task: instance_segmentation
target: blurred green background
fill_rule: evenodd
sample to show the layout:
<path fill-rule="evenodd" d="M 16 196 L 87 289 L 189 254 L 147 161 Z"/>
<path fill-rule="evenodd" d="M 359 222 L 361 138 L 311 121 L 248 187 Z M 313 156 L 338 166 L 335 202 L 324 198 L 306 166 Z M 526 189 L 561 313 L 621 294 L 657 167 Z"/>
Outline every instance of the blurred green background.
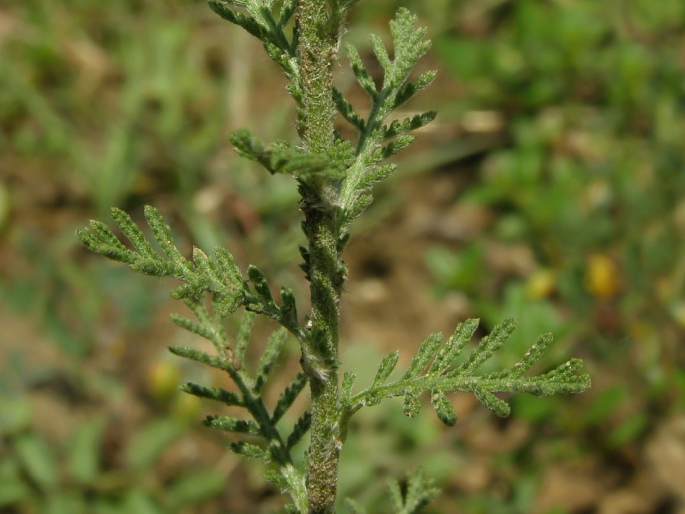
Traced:
<path fill-rule="evenodd" d="M 460 419 L 455 428 L 445 429 L 428 414 L 408 421 L 394 403 L 371 408 L 357 418 L 342 457 L 340 492 L 382 514 L 385 480 L 422 463 L 445 491 L 427 513 L 685 513 L 685 3 L 681 0 L 433 0 L 426 2 L 363 0 L 346 37 L 369 59 L 368 32 L 387 34 L 387 21 L 401 4 L 418 13 L 435 43 L 423 67 L 439 69 L 439 80 L 408 109 L 438 109 L 439 118 L 400 159 L 397 175 L 380 189 L 370 213 L 360 221 L 346 257 L 351 271 L 343 317 L 345 365 L 371 375 L 385 351 L 398 347 L 406 360 L 429 331 L 450 331 L 465 316 L 482 317 L 484 333 L 505 316 L 517 314 L 521 324 L 499 362 L 514 361 L 539 333 L 552 330 L 558 342 L 545 364 L 550 366 L 572 355 L 583 357 L 594 384 L 588 395 L 557 398 L 514 397 L 512 418 L 499 421 L 465 394 L 453 397 Z M 255 42 L 211 13 L 204 3 L 181 0 L 5 0 L 0 7 L 0 450 L 0 513 L 164 513 L 278 513 L 283 499 L 260 479 L 261 467 L 246 464 L 224 450 L 226 440 L 198 426 L 202 415 L 214 409 L 176 392 L 182 379 L 225 385 L 224 379 L 166 356 L 167 344 L 194 340 L 168 322 L 170 285 L 138 276 L 79 248 L 73 232 L 90 218 L 107 219 L 110 206 L 125 208 L 140 221 L 144 204 L 154 204 L 173 222 L 181 247 L 226 245 L 241 264 L 256 263 L 278 282 L 307 293 L 297 269 L 298 219 L 295 184 L 239 161 L 227 143 L 227 132 L 245 125 L 263 138 L 292 137 L 294 113 L 282 79 Z M 342 65 L 337 84 L 363 109 L 365 100 Z M 294 343 L 281 363 L 284 380 L 295 372 L 298 356 Z"/>

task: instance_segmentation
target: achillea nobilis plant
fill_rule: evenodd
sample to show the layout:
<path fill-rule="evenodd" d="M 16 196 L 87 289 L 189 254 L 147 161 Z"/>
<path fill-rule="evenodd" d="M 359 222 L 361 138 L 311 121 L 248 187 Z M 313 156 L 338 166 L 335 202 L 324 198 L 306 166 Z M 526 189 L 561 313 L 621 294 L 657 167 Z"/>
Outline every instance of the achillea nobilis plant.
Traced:
<path fill-rule="evenodd" d="M 417 17 L 401 7 L 390 25 L 393 42 L 390 54 L 379 36 L 370 36 L 373 52 L 384 73 L 380 86 L 373 80 L 354 46 L 345 45 L 345 54 L 357 81 L 372 101 L 369 112 L 360 114 L 335 86 L 333 79 L 348 13 L 359 0 L 210 0 L 211 10 L 261 40 L 266 53 L 290 80 L 287 89 L 296 106 L 298 145 L 280 140 L 267 144 L 244 129 L 230 135 L 230 141 L 240 155 L 261 164 L 270 174 L 290 174 L 298 186 L 306 246 L 301 247 L 301 267 L 310 286 L 311 311 L 302 316 L 291 288 L 282 287 L 276 299 L 264 274 L 255 265 L 241 271 L 228 250 L 218 247 L 209 255 L 196 247 L 188 260 L 173 243 L 172 231 L 155 208 L 146 206 L 145 216 L 153 237 L 148 238 L 123 210 L 113 209 L 112 217 L 129 243 L 122 242 L 104 223 L 93 221 L 77 235 L 86 247 L 146 275 L 175 278 L 183 283 L 172 291 L 172 297 L 185 303 L 194 316 L 172 315 L 172 322 L 214 344 L 213 355 L 184 345 L 170 348 L 174 354 L 223 370 L 235 385 L 232 391 L 190 383 L 181 386 L 185 392 L 246 410 L 244 418 L 211 415 L 204 422 L 208 427 L 261 438 L 262 444 L 238 440 L 229 445 L 233 452 L 270 463 L 265 478 L 290 496 L 287 513 L 333 514 L 336 504 L 339 456 L 346 439 L 350 419 L 363 407 L 375 405 L 387 398 L 402 397 L 404 413 L 410 418 L 419 414 L 422 396 L 427 396 L 440 421 L 451 427 L 458 419 L 447 394 L 458 391 L 473 393 L 484 406 L 499 416 L 509 416 L 510 406 L 495 393 L 514 392 L 541 395 L 584 392 L 590 385 L 589 376 L 576 374 L 583 364 L 576 358 L 538 376 L 525 375 L 553 341 L 550 334 L 541 335 L 516 365 L 496 372 L 481 372 L 481 366 L 505 343 L 517 324 L 515 319 L 506 319 L 467 352 L 466 348 L 479 323 L 474 318 L 461 322 L 449 338 L 437 333 L 426 336 L 405 372 L 393 374 L 398 363 L 397 350 L 383 359 L 372 382 L 362 389 L 355 388 L 355 371 L 346 371 L 340 377 L 339 340 L 339 306 L 347 271 L 341 256 L 348 242 L 351 223 L 371 204 L 373 186 L 393 172 L 396 165 L 386 161 L 415 141 L 412 132 L 435 119 L 435 111 L 387 123 L 389 115 L 429 85 L 436 75 L 432 70 L 409 79 L 414 66 L 430 47 L 425 28 L 417 27 Z M 262 390 L 289 335 L 301 346 L 301 368 L 272 408 L 264 403 Z M 390 507 L 397 513 L 416 513 L 436 496 L 436 490 L 423 472 L 410 473 L 406 492 L 393 482 L 390 488 Z M 269 337 L 256 369 L 250 370 L 244 361 L 255 317 L 267 316 L 282 327 Z M 310 408 L 288 431 L 276 426 L 306 387 L 310 395 Z M 297 464 L 292 450 L 309 431 L 310 443 L 304 464 Z M 358 134 L 351 140 L 342 138 L 333 124 L 339 114 Z M 239 331 L 233 337 L 226 331 L 226 319 L 242 315 Z M 355 512 L 364 512 L 351 501 L 348 506 Z"/>

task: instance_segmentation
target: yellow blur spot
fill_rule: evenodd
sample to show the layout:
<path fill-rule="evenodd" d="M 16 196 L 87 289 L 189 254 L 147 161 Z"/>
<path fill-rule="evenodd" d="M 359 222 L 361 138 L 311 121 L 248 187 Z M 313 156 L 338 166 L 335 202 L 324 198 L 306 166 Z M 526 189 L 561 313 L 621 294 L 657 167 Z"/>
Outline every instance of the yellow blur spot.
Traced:
<path fill-rule="evenodd" d="M 180 421 L 189 422 L 189 423 L 196 422 L 199 417 L 201 406 L 201 400 L 197 397 L 186 393 L 182 393 L 177 397 L 172 410 L 174 417 Z"/>
<path fill-rule="evenodd" d="M 611 299 L 618 293 L 620 286 L 620 276 L 618 267 L 614 260 L 604 255 L 598 254 L 594 254 L 589 257 L 587 261 L 585 280 L 585 288 L 594 296 L 601 299 Z"/>
<path fill-rule="evenodd" d="M 685 328 L 685 302 L 680 301 L 673 304 L 670 308 L 670 312 L 674 320 L 681 328 Z"/>
<path fill-rule="evenodd" d="M 549 297 L 556 290 L 556 276 L 553 270 L 545 268 L 543 268 L 534 272 L 528 279 L 525 286 L 526 292 L 528 297 L 534 299 L 541 299 Z"/>
<path fill-rule="evenodd" d="M 177 394 L 181 378 L 181 371 L 178 365 L 164 359 L 160 359 L 153 364 L 149 371 L 147 379 L 150 393 L 158 400 L 168 400 Z"/>

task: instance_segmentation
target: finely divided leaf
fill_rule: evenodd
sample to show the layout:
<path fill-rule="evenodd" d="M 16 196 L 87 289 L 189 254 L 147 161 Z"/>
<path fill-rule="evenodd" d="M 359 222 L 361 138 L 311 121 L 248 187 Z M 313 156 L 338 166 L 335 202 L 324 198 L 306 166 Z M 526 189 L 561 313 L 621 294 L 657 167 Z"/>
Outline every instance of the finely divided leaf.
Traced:
<path fill-rule="evenodd" d="M 378 92 L 375 84 L 365 67 L 357 50 L 353 45 L 349 44 L 346 47 L 348 59 L 357 80 L 361 86 L 373 100 L 376 100 L 378 96 Z"/>
<path fill-rule="evenodd" d="M 235 149 L 241 156 L 259 163 L 272 174 L 279 173 L 284 173 L 299 177 L 314 174 L 324 174 L 331 178 L 340 178 L 345 170 L 332 161 L 330 155 L 307 152 L 294 147 L 285 141 L 276 141 L 270 144 L 266 144 L 254 137 L 249 131 L 242 129 L 231 134 L 229 138 Z"/>
<path fill-rule="evenodd" d="M 260 297 L 261 301 L 268 305 L 275 305 L 267 280 L 263 272 L 253 265 L 249 265 L 248 268 L 248 275 L 256 292 L 257 292 Z"/>
<path fill-rule="evenodd" d="M 408 473 L 408 479 L 407 488 L 404 500 L 404 504 L 402 510 L 397 514 L 415 514 L 421 511 L 427 505 L 438 497 L 440 493 L 440 489 L 436 487 L 434 481 L 420 468 Z"/>
<path fill-rule="evenodd" d="M 289 451 L 295 446 L 296 446 L 309 429 L 311 425 L 311 413 L 307 412 L 299 418 L 294 427 L 292 433 L 288 437 L 286 447 Z"/>
<path fill-rule="evenodd" d="M 215 334 L 212 329 L 206 326 L 175 313 L 171 313 L 170 317 L 173 323 L 184 329 L 210 341 L 215 342 Z"/>
<path fill-rule="evenodd" d="M 407 82 L 400 88 L 392 102 L 391 106 L 393 110 L 399 107 L 432 83 L 436 76 L 436 71 L 428 71 L 419 76 L 416 82 Z"/>
<path fill-rule="evenodd" d="M 431 401 L 437 415 L 441 422 L 448 426 L 452 426 L 456 423 L 457 417 L 452 405 L 442 390 L 435 390 L 431 396 Z"/>
<path fill-rule="evenodd" d="M 239 330 L 236 339 L 234 354 L 234 360 L 240 367 L 244 361 L 245 352 L 255 323 L 256 314 L 247 310 L 242 318 Z"/>
<path fill-rule="evenodd" d="M 165 261 L 158 257 L 152 258 L 138 258 L 129 266 L 132 270 L 137 271 L 150 276 L 174 276 L 175 268 L 167 261 Z M 186 284 L 186 286 L 194 290 L 193 286 Z"/>
<path fill-rule="evenodd" d="M 214 285 L 215 289 L 224 289 L 224 285 L 220 280 L 216 266 L 203 251 L 196 247 L 193 247 L 193 260 L 206 283 Z"/>
<path fill-rule="evenodd" d="M 360 190 L 368 190 L 375 184 L 388 176 L 395 171 L 397 165 L 393 163 L 380 166 L 375 164 L 369 168 L 366 175 L 361 179 L 358 186 Z M 370 198 L 370 195 L 362 195 L 360 199 L 366 196 Z M 380 154 L 377 160 L 382 160 Z M 381 149 L 378 153 L 382 153 Z"/>
<path fill-rule="evenodd" d="M 275 469 L 270 469 L 265 472 L 263 476 L 265 480 L 279 489 L 283 491 L 288 490 L 288 483 L 281 473 Z"/>
<path fill-rule="evenodd" d="M 246 15 L 231 9 L 229 2 L 225 0 L 209 0 L 209 7 L 217 14 L 224 19 L 241 27 L 261 41 L 269 41 L 271 34 L 251 16 Z"/>
<path fill-rule="evenodd" d="M 113 254 L 120 256 L 114 260 L 130 263 L 135 257 L 135 253 L 125 246 L 104 223 L 95 220 L 91 220 L 90 223 L 89 231 L 78 231 L 82 233 L 89 233 L 97 238 L 99 243 L 104 243 Z M 109 258 L 115 258 L 113 257 L 108 255 Z"/>
<path fill-rule="evenodd" d="M 441 333 L 432 333 L 422 343 L 417 353 L 412 360 L 409 368 L 403 378 L 404 379 L 409 379 L 414 378 L 420 374 L 425 369 L 429 362 L 435 355 L 441 345 L 443 344 L 444 338 Z"/>
<path fill-rule="evenodd" d="M 386 78 L 392 73 L 392 63 L 385 47 L 382 40 L 378 35 L 372 34 L 370 37 L 372 49 L 379 63 L 384 69 Z"/>
<path fill-rule="evenodd" d="M 356 378 L 356 373 L 353 371 L 346 371 L 343 376 L 341 391 L 341 403 L 344 405 L 349 405 L 351 401 L 351 393 L 354 382 Z"/>
<path fill-rule="evenodd" d="M 397 12 L 396 18 L 390 22 L 391 33 L 394 41 L 395 54 L 389 80 L 386 79 L 389 87 L 396 88 L 404 82 L 420 58 L 427 52 L 431 45 L 430 40 L 424 40 L 427 31 L 425 27 L 416 27 L 418 18 L 405 8 L 400 8 Z"/>
<path fill-rule="evenodd" d="M 254 388 L 253 389 L 255 393 L 259 393 L 264 384 L 267 380 L 273 366 L 276 361 L 287 338 L 287 333 L 285 329 L 282 328 L 271 334 L 267 346 L 260 359 L 256 376 Z"/>
<path fill-rule="evenodd" d="M 189 382 L 181 386 L 181 390 L 186 393 L 202 398 L 210 399 L 216 401 L 221 402 L 228 406 L 244 406 L 244 402 L 242 401 L 237 393 L 233 391 L 229 391 L 219 388 L 204 386 Z"/>
<path fill-rule="evenodd" d="M 224 370 L 232 369 L 230 363 L 224 361 L 218 356 L 212 356 L 205 352 L 185 346 L 172 346 L 168 348 L 173 354 L 214 367 Z"/>
<path fill-rule="evenodd" d="M 562 364 L 553 370 L 547 373 L 543 376 L 547 378 L 566 378 L 572 375 L 576 372 L 582 368 L 583 364 L 582 359 L 574 358 Z"/>
<path fill-rule="evenodd" d="M 212 300 L 214 311 L 218 318 L 225 319 L 233 315 L 243 303 L 242 291 L 237 294 L 231 293 L 227 295 L 214 294 Z"/>
<path fill-rule="evenodd" d="M 499 398 L 492 393 L 476 387 L 473 392 L 479 401 L 487 408 L 500 417 L 508 417 L 511 411 L 511 408 L 507 402 Z"/>
<path fill-rule="evenodd" d="M 517 323 L 517 319 L 512 317 L 505 320 L 496 326 L 489 335 L 483 338 L 477 347 L 469 356 L 468 360 L 453 372 L 452 376 L 460 374 L 469 374 L 476 370 L 486 361 L 504 344 L 516 327 Z"/>
<path fill-rule="evenodd" d="M 336 105 L 338 112 L 352 125 L 357 128 L 360 132 L 364 130 L 365 126 L 365 121 L 355 110 L 353 106 L 343 97 L 341 92 L 336 88 L 333 89 L 333 99 Z"/>
<path fill-rule="evenodd" d="M 538 395 L 583 392 L 591 386 L 588 375 L 575 375 L 583 363 L 578 359 L 572 359 L 545 374 L 533 377 L 521 377 L 523 373 L 536 361 L 551 342 L 551 336 L 543 335 L 519 363 L 508 369 L 483 375 L 475 374 L 479 367 L 504 344 L 516 325 L 516 319 L 508 319 L 494 328 L 492 332 L 481 340 L 462 365 L 455 365 L 465 346 L 477 328 L 479 320 L 469 319 L 459 325 L 446 344 L 441 334 L 432 334 L 424 341 L 403 377 L 393 382 L 387 382 L 389 371 L 395 364 L 394 355 L 387 357 L 382 364 L 372 387 L 358 394 L 350 401 L 358 405 L 374 405 L 386 398 L 404 396 L 403 409 L 406 416 L 412 417 L 418 414 L 421 406 L 418 396 L 430 391 L 432 404 L 440 420 L 450 427 L 456 422 L 457 416 L 445 393 L 453 391 L 473 392 L 483 405 L 500 416 L 507 416 L 511 410 L 506 401 L 494 395 L 500 392 L 523 392 Z M 432 365 L 426 369 L 432 359 Z"/>
<path fill-rule="evenodd" d="M 151 259 L 158 259 L 157 255 L 153 250 L 151 245 L 143 233 L 133 221 L 127 213 L 117 208 L 112 208 L 112 217 L 125 235 L 133 245 L 138 253 L 142 256 Z"/>
<path fill-rule="evenodd" d="M 206 426 L 220 430 L 251 435 L 261 435 L 260 429 L 253 420 L 243 420 L 227 416 L 207 416 L 203 423 Z"/>
<path fill-rule="evenodd" d="M 411 145 L 415 140 L 415 135 L 403 134 L 396 137 L 394 141 L 392 141 L 381 148 L 379 157 L 379 160 L 385 160 Z"/>
<path fill-rule="evenodd" d="M 459 357 L 464 347 L 475 333 L 480 320 L 471 318 L 459 324 L 455 330 L 454 334 L 449 339 L 443 348 L 439 352 L 430 370 L 430 374 L 437 373 L 443 373 Z"/>
<path fill-rule="evenodd" d="M 282 5 L 280 10 L 278 24 L 281 29 L 286 25 L 292 16 L 295 12 L 297 6 L 298 0 L 285 0 Z"/>
<path fill-rule="evenodd" d="M 180 267 L 187 272 L 191 270 L 188 263 L 175 245 L 173 239 L 170 226 L 164 220 L 158 210 L 149 205 L 144 207 L 144 212 L 147 222 L 151 229 L 157 242 L 170 261 L 175 265 Z"/>
<path fill-rule="evenodd" d="M 517 378 L 521 377 L 525 373 L 534 365 L 547 350 L 553 341 L 553 337 L 551 333 L 547 333 L 540 336 L 531 348 L 526 353 L 521 360 L 511 368 L 509 376 Z"/>
<path fill-rule="evenodd" d="M 398 120 L 393 120 L 389 126 L 385 125 L 381 128 L 382 139 L 388 139 L 417 129 L 426 125 L 435 119 L 437 113 L 434 111 L 424 113 L 415 115 L 411 118 L 406 118 L 402 121 Z"/>
<path fill-rule="evenodd" d="M 301 392 L 305 387 L 308 381 L 306 373 L 300 372 L 285 390 L 281 394 L 275 408 L 271 419 L 274 425 L 277 423 L 292 405 Z"/>
<path fill-rule="evenodd" d="M 413 388 L 409 387 L 405 390 L 403 405 L 403 411 L 406 416 L 410 418 L 417 416 L 419 412 L 421 407 L 421 403 L 419 397 L 414 393 Z"/>
<path fill-rule="evenodd" d="M 283 303 L 282 307 L 280 309 L 280 314 L 282 318 L 281 322 L 291 330 L 291 331 L 299 326 L 298 320 L 298 316 L 295 297 L 291 289 L 282 287 L 280 292 Z"/>
<path fill-rule="evenodd" d="M 402 511 L 404 501 L 399 482 L 396 480 L 391 480 L 388 484 L 390 500 L 394 512 L 398 513 Z"/>
<path fill-rule="evenodd" d="M 390 500 L 395 514 L 416 514 L 424 507 L 434 500 L 440 494 L 440 490 L 434 484 L 433 480 L 427 477 L 425 473 L 421 468 L 417 470 L 409 472 L 405 492 L 403 493 L 398 481 L 392 480 L 388 483 Z"/>
<path fill-rule="evenodd" d="M 244 284 L 244 279 L 238 266 L 237 266 L 233 257 L 226 249 L 219 247 L 215 247 L 215 256 L 218 267 L 227 282 L 236 286 L 240 286 Z"/>
<path fill-rule="evenodd" d="M 264 450 L 259 446 L 241 441 L 237 442 L 232 442 L 229 446 L 230 450 L 237 454 L 244 456 L 251 459 L 257 459 L 268 463 L 272 460 L 269 452 Z"/>
<path fill-rule="evenodd" d="M 399 356 L 399 350 L 398 350 L 385 357 L 381 363 L 372 384 L 371 389 L 373 389 L 383 384 L 394 370 L 398 362 Z"/>

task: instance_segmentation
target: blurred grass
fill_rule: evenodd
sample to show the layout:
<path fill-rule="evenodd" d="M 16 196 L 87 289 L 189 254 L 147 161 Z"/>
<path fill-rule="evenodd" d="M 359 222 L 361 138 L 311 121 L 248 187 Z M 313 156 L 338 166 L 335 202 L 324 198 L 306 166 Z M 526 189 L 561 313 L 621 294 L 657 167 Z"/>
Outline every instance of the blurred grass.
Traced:
<path fill-rule="evenodd" d="M 518 315 L 530 329 L 519 334 L 528 342 L 537 330 L 552 330 L 561 341 L 562 352 L 584 355 L 593 375 L 594 389 L 587 397 L 572 400 L 514 397 L 514 412 L 543 430 L 578 432 L 578 437 L 593 437 L 586 455 L 621 463 L 621 474 L 632 477 L 653 471 L 645 470 L 645 447 L 667 419 L 683 416 L 682 371 L 685 361 L 682 349 L 685 254 L 685 202 L 685 88 L 685 3 L 677 1 L 598 2 L 577 0 L 566 2 L 455 2 L 453 24 L 436 42 L 436 52 L 453 75 L 459 95 L 444 110 L 466 125 L 466 130 L 503 130 L 508 143 L 484 154 L 476 165 L 474 182 L 456 201 L 461 205 L 482 209 L 489 220 L 485 229 L 450 246 L 436 246 L 426 255 L 441 294 L 465 290 L 472 310 L 492 325 L 504 315 Z M 492 265 L 503 251 L 523 256 L 523 265 L 496 273 Z M 519 477 L 544 475 L 537 464 L 527 465 L 528 453 L 521 455 Z M 665 493 L 675 506 L 682 498 L 682 490 Z M 625 512 L 608 508 L 608 500 L 596 507 L 602 512 Z M 541 441 L 535 451 L 543 453 L 547 444 Z M 540 495 L 551 485 L 541 480 Z M 565 505 L 570 513 L 582 508 Z"/>
<path fill-rule="evenodd" d="M 581 506 L 577 498 L 552 495 L 551 469 L 578 466 L 590 475 L 619 475 L 626 482 L 645 471 L 645 447 L 662 424 L 685 410 L 685 358 L 683 351 L 685 264 L 685 3 L 679 0 L 617 2 L 504 0 L 439 0 L 414 2 L 361 1 L 349 39 L 363 45 L 369 28 L 382 33 L 393 11 L 403 3 L 416 10 L 431 28 L 434 65 L 441 70 L 440 84 L 420 102 L 440 112 L 438 132 L 425 134 L 434 146 L 406 159 L 428 184 L 432 166 L 468 184 L 450 202 L 479 210 L 488 219 L 465 236 L 453 237 L 426 252 L 438 295 L 465 293 L 469 310 L 490 325 L 510 313 L 523 318 L 511 355 L 541 331 L 552 330 L 560 341 L 556 358 L 571 353 L 586 357 L 596 388 L 582 399 L 513 398 L 515 420 L 500 425 L 468 407 L 453 436 L 428 423 L 408 426 L 392 405 L 364 416 L 346 454 L 348 479 L 340 487 L 380 511 L 381 486 L 366 490 L 370 476 L 397 475 L 402 463 L 426 460 L 447 491 L 431 512 L 580 512 L 589 507 L 605 513 L 599 491 Z M 227 243 L 243 265 L 250 260 L 292 284 L 297 241 L 296 193 L 291 183 L 268 177 L 236 158 L 226 145 L 226 132 L 247 125 L 265 138 L 288 137 L 293 119 L 282 82 L 256 45 L 218 19 L 200 2 L 135 0 L 101 3 L 84 0 L 7 0 L 0 8 L 0 259 L 0 303 L 6 328 L 0 340 L 0 508 L 12 512 L 269 512 L 279 504 L 257 479 L 230 475 L 236 465 L 204 431 L 181 443 L 198 406 L 187 406 L 159 380 L 197 372 L 173 368 L 157 353 L 174 335 L 164 317 L 166 289 L 87 256 L 75 245 L 74 228 L 118 205 L 139 216 L 142 204 L 153 203 L 172 216 L 180 241 L 206 247 Z M 526 254 L 525 264 L 513 269 L 496 267 L 498 252 Z M 55 412 L 68 419 L 73 441 L 43 419 Z M 398 202 L 386 191 L 376 211 L 388 217 Z M 631 488 L 619 480 L 601 483 L 607 495 Z M 676 503 L 678 492 L 666 489 L 656 501 Z M 478 432 L 490 433 L 484 448 Z"/>

